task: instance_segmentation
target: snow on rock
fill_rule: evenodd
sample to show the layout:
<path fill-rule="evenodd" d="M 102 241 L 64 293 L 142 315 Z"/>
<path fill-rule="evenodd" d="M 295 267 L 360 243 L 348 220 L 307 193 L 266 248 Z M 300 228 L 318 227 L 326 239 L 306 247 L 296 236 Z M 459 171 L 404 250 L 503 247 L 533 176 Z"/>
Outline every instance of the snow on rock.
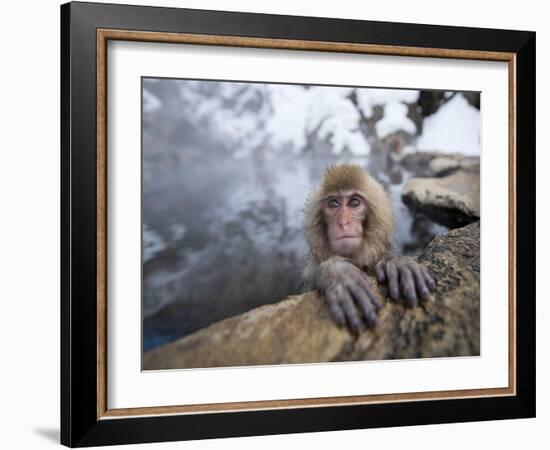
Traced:
<path fill-rule="evenodd" d="M 408 109 L 406 105 L 400 102 L 387 103 L 384 109 L 384 117 L 376 123 L 376 129 L 379 137 L 383 138 L 395 132 L 402 130 L 412 134 L 416 133 L 416 127 L 412 120 L 407 117 Z"/>
<path fill-rule="evenodd" d="M 307 144 L 309 135 L 315 134 L 331 143 L 332 153 L 339 154 L 346 150 L 355 155 L 361 156 L 370 154 L 370 144 L 360 128 L 362 116 L 371 117 L 374 105 L 385 106 L 385 115 L 377 127 L 384 136 L 400 129 L 415 133 L 414 123 L 406 117 L 407 109 L 405 103 L 418 101 L 419 91 L 385 89 L 246 83 L 214 83 L 191 81 L 180 81 L 181 98 L 186 105 L 188 118 L 199 126 L 208 128 L 229 148 L 238 148 L 238 156 L 245 157 L 257 147 L 267 145 L 273 151 L 285 149 L 299 153 Z M 352 92 L 356 93 L 358 109 L 350 99 Z"/>
<path fill-rule="evenodd" d="M 361 88 L 356 90 L 356 93 L 358 104 L 363 113 L 366 117 L 370 117 L 372 114 L 372 107 L 378 105 L 383 105 L 393 103 L 413 103 L 419 100 L 418 99 L 420 94 L 419 90 L 393 89 L 369 88 Z"/>
<path fill-rule="evenodd" d="M 423 132 L 417 142 L 417 146 L 420 151 L 424 150 L 429 151 L 436 150 L 443 153 L 460 153 L 466 155 L 479 155 L 480 151 L 480 112 L 474 107 L 470 105 L 462 95 L 456 95 L 445 104 L 434 114 L 425 118 L 424 123 Z"/>
<path fill-rule="evenodd" d="M 335 154 L 340 154 L 344 149 L 348 149 L 353 154 L 359 156 L 370 154 L 370 145 L 361 132 L 357 131 L 348 130 L 344 133 L 336 133 L 331 136 L 331 141 L 334 146 L 333 150 Z"/>
<path fill-rule="evenodd" d="M 266 132 L 270 139 L 271 144 L 277 147 L 288 145 L 295 151 L 301 150 L 306 144 L 306 135 L 312 133 L 318 133 L 320 138 L 329 140 L 332 144 L 334 153 L 339 155 L 345 148 L 357 155 L 364 155 L 369 153 L 370 147 L 366 139 L 360 132 L 358 126 L 360 115 L 348 98 L 352 88 L 323 87 L 319 86 L 306 88 L 302 86 L 273 85 L 269 87 L 271 103 L 271 114 L 266 126 Z"/>
<path fill-rule="evenodd" d="M 348 97 L 352 90 L 351 88 L 337 88 L 317 87 L 308 90 L 311 98 L 309 112 L 311 117 L 308 128 L 313 129 L 318 128 L 319 137 L 322 139 L 329 139 L 333 146 L 333 152 L 339 155 L 345 148 L 356 155 L 367 155 L 370 151 L 370 146 L 364 136 L 359 130 L 359 125 L 360 117 L 359 113 Z"/>
<path fill-rule="evenodd" d="M 418 101 L 420 94 L 419 90 L 339 87 L 229 82 L 208 82 L 181 80 L 179 86 L 183 106 L 180 112 L 197 128 L 208 130 L 222 146 L 232 152 L 235 157 L 247 157 L 261 147 L 273 151 L 288 151 L 299 153 L 311 142 L 310 137 L 315 135 L 320 139 L 330 143 L 330 150 L 337 155 L 347 151 L 354 155 L 361 156 L 370 154 L 370 146 L 364 131 L 364 118 L 373 118 L 374 107 L 383 107 L 384 116 L 375 123 L 376 134 L 382 139 L 398 131 L 416 134 L 416 125 L 407 115 L 408 109 L 407 105 Z M 424 134 L 419 138 L 418 147 L 424 149 L 434 149 L 446 153 L 479 154 L 479 111 L 468 104 L 464 97 L 458 93 L 434 114 L 424 120 Z M 144 108 L 147 112 L 161 107 L 159 100 L 148 91 L 144 89 Z M 349 98 L 355 94 L 355 103 Z"/>

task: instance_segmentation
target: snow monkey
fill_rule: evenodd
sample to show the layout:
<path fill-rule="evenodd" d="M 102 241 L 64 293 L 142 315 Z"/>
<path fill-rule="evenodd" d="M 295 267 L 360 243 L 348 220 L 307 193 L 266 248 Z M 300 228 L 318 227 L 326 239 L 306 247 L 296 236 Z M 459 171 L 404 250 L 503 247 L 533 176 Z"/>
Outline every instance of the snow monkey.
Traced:
<path fill-rule="evenodd" d="M 395 253 L 393 241 L 394 215 L 390 200 L 383 187 L 362 168 L 355 165 L 345 164 L 328 167 L 320 186 L 308 199 L 305 210 L 305 235 L 310 247 L 310 260 L 304 274 L 307 283 L 324 295 L 336 324 L 342 326 L 347 323 L 353 333 L 361 332 L 363 320 L 370 327 L 377 326 L 377 312 L 382 306 L 366 274 L 376 275 L 378 283 L 388 283 L 390 296 L 394 301 L 403 296 L 409 306 L 416 306 L 419 300 L 427 300 L 436 285 L 425 268 L 410 257 L 398 257 Z"/>

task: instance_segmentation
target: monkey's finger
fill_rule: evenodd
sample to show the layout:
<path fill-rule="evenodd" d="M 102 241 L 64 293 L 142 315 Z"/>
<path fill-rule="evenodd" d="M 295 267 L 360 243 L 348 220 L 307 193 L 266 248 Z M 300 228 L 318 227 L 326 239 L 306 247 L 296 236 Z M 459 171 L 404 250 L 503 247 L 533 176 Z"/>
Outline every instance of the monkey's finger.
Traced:
<path fill-rule="evenodd" d="M 351 283 L 349 287 L 352 294 L 356 301 L 362 308 L 365 319 L 369 327 L 375 327 L 378 322 L 375 307 L 372 303 L 368 295 L 360 285 Z"/>
<path fill-rule="evenodd" d="M 361 322 L 357 312 L 357 310 L 349 294 L 346 293 L 346 295 L 341 301 L 341 305 L 343 309 L 350 328 L 353 333 L 358 334 L 361 330 Z"/>
<path fill-rule="evenodd" d="M 400 266 L 399 274 L 403 292 L 409 306 L 416 306 L 418 302 L 417 298 L 415 285 L 412 273 L 410 269 L 406 266 Z"/>
<path fill-rule="evenodd" d="M 386 263 L 386 274 L 388 279 L 390 294 L 391 298 L 396 301 L 399 299 L 399 293 L 398 272 L 395 263 L 390 261 Z"/>
<path fill-rule="evenodd" d="M 377 264 L 376 269 L 377 281 L 380 283 L 384 283 L 386 280 L 386 275 L 384 269 L 384 262 L 382 261 Z"/>
<path fill-rule="evenodd" d="M 421 268 L 418 264 L 410 264 L 409 267 L 413 274 L 415 279 L 416 287 L 417 292 L 421 298 L 425 300 L 429 299 L 430 295 L 430 291 L 427 286 L 425 278 Z"/>
<path fill-rule="evenodd" d="M 377 310 L 381 309 L 383 305 L 378 296 L 375 292 L 366 273 L 362 272 L 361 284 L 363 288 L 367 293 L 371 301 Z"/>
<path fill-rule="evenodd" d="M 331 295 L 327 293 L 326 297 L 332 316 L 335 321 L 337 325 L 341 327 L 345 325 L 345 316 L 343 311 L 334 295 Z"/>
<path fill-rule="evenodd" d="M 427 270 L 423 267 L 421 265 L 421 268 L 423 275 L 428 287 L 432 291 L 434 290 L 436 286 L 435 282 L 429 274 Z"/>

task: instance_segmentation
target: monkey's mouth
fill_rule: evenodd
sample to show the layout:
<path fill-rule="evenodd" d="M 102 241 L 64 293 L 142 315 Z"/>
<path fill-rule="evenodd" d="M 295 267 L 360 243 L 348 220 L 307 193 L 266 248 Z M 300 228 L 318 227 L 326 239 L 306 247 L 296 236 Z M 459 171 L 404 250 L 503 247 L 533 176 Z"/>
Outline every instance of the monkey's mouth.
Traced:
<path fill-rule="evenodd" d="M 356 239 L 360 237 L 361 236 L 355 235 L 344 235 L 346 236 L 341 236 L 335 239 L 335 241 L 350 239 Z"/>

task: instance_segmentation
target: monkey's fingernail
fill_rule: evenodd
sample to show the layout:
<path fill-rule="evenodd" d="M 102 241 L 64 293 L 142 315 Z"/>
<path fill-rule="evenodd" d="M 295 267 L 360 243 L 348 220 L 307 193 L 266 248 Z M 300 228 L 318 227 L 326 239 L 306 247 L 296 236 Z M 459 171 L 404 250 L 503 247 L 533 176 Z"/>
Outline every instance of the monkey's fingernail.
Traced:
<path fill-rule="evenodd" d="M 409 306 L 413 307 L 417 305 L 417 298 L 415 294 L 412 290 L 409 290 L 406 295 L 407 302 L 409 305 Z"/>
<path fill-rule="evenodd" d="M 426 288 L 422 288 L 421 291 L 421 296 L 424 298 L 428 298 L 430 295 L 430 293 L 428 289 Z"/>

